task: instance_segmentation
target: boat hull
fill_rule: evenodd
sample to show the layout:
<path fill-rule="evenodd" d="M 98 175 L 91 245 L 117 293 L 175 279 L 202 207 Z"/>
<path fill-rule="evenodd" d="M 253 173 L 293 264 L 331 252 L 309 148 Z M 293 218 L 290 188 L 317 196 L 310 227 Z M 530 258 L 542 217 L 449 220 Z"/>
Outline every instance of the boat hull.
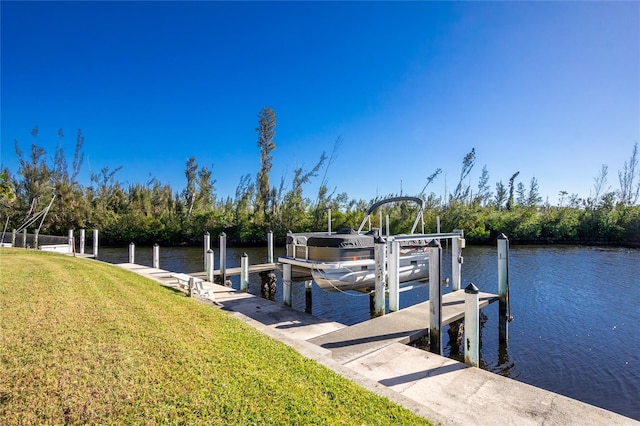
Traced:
<path fill-rule="evenodd" d="M 349 265 L 349 262 L 343 262 L 330 268 L 325 265 L 317 265 L 311 269 L 312 278 L 321 289 L 332 292 L 349 291 L 347 290 L 365 291 L 374 289 L 375 283 L 375 264 L 371 263 L 366 265 Z M 427 280 L 429 275 L 429 269 L 428 254 L 424 254 L 400 256 L 399 275 L 400 282 L 419 281 Z"/>

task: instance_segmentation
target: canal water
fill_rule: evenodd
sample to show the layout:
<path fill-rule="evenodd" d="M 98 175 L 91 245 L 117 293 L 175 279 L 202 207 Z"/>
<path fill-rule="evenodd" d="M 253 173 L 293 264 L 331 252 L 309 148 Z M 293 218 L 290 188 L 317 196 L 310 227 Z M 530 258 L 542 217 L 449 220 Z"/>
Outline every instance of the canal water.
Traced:
<path fill-rule="evenodd" d="M 509 272 L 513 321 L 509 325 L 509 341 L 507 347 L 498 344 L 498 304 L 494 303 L 484 310 L 487 320 L 481 332 L 481 367 L 487 370 L 640 420 L 640 249 L 584 247 L 580 246 L 511 246 Z M 349 325 L 370 319 L 369 296 L 358 293 L 332 293 L 323 291 L 314 285 L 312 291 L 313 315 Z M 471 246 L 463 250 L 462 286 L 472 282 L 482 291 L 497 293 L 497 248 Z M 160 247 L 160 267 L 166 270 L 189 273 L 204 271 L 203 248 Z M 247 252 L 251 264 L 266 262 L 266 248 L 227 248 L 227 267 L 239 266 L 242 254 Z M 128 261 L 128 247 L 122 248 L 100 248 L 98 259 L 119 264 Z M 401 308 L 428 300 L 428 286 L 400 294 Z M 304 283 L 293 283 L 292 304 L 295 309 L 305 310 Z M 136 247 L 136 263 L 151 266 L 153 250 L 149 247 Z M 260 295 L 260 278 L 256 275 L 250 275 L 249 292 Z M 450 276 L 450 253 L 444 250 L 444 276 Z M 282 303 L 282 281 L 279 273 L 276 301 Z M 275 248 L 275 257 L 284 255 L 284 248 Z M 445 356 L 457 357 L 448 346 L 445 350 Z M 239 277 L 232 277 L 233 287 L 239 288 Z M 216 268 L 219 263 L 218 250 L 213 247 L 216 252 Z"/>

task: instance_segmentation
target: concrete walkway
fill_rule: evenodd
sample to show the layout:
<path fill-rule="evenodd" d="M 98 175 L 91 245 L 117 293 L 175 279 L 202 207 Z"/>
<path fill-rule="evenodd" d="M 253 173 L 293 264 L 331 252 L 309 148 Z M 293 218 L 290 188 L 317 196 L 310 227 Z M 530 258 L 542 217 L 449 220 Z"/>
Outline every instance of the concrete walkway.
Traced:
<path fill-rule="evenodd" d="M 350 327 L 331 321 L 327 321 L 268 300 L 212 283 L 207 283 L 213 290 L 215 300 L 200 299 L 204 302 L 223 309 L 266 334 L 291 346 L 304 356 L 311 358 L 367 389 L 387 398 L 434 422 L 446 425 L 640 425 L 640 422 L 597 407 L 476 368 L 400 343 L 406 339 L 405 333 L 390 337 L 381 326 L 383 319 L 404 314 L 408 329 L 422 334 L 415 322 L 415 315 L 407 315 L 408 309 Z M 177 288 L 177 281 L 170 277 L 171 272 L 132 264 L 119 264 L 118 266 L 155 280 L 165 286 Z M 369 341 L 365 337 L 345 338 L 352 330 L 370 328 Z M 332 336 L 341 336 L 342 344 L 336 344 Z"/>

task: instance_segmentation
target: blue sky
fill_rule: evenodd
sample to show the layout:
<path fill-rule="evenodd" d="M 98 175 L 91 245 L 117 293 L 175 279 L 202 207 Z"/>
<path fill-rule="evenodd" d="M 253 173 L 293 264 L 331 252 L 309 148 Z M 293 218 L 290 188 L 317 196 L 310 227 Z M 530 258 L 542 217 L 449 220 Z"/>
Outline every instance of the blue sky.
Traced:
<path fill-rule="evenodd" d="M 1 2 L 1 163 L 14 173 L 18 172 L 13 140 L 28 152 L 33 126 L 39 126 L 38 144 L 46 148 L 52 161 L 60 127 L 64 132 L 63 146 L 71 159 L 77 129 L 83 130 L 85 159 L 79 180 L 88 185 L 90 171 L 123 166 L 115 178 L 124 183 L 146 183 L 152 176 L 179 192 L 185 185 L 184 169 L 187 158 L 194 155 L 199 165 L 212 167 L 218 196 L 233 196 L 241 176 L 249 174 L 255 179 L 261 161 L 256 143 L 257 114 L 263 106 L 271 106 L 277 114 L 276 149 L 273 153 L 272 185 L 278 185 L 282 176 L 289 187 L 296 167 L 311 168 L 341 137 L 337 158 L 328 171 L 328 186 L 359 200 L 397 192 L 417 194 L 437 167 L 444 171 L 427 190 L 441 196 L 457 184 L 463 156 L 475 147 L 477 163 L 469 178 L 474 189 L 486 164 L 492 187 L 520 170 L 519 180 L 527 184 L 535 176 L 545 199 L 557 204 L 559 190 L 588 197 L 602 164 L 608 165 L 611 190 L 619 188 L 617 174 L 640 139 L 640 2 L 148 2 Z M 320 177 L 305 187 L 305 196 L 315 198 Z"/>

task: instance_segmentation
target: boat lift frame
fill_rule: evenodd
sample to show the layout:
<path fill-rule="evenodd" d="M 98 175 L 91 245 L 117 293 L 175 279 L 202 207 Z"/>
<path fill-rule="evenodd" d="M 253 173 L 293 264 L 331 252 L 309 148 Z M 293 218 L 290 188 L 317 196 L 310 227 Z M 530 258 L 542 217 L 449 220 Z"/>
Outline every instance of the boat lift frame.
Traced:
<path fill-rule="evenodd" d="M 401 287 L 399 276 L 399 259 L 401 243 L 416 240 L 434 241 L 451 240 L 451 259 L 452 271 L 451 282 L 453 290 L 459 290 L 461 286 L 461 268 L 463 261 L 461 250 L 465 247 L 464 233 L 461 229 L 448 233 L 394 235 L 381 238 L 375 246 L 377 254 L 374 259 L 365 259 L 349 261 L 331 262 L 308 260 L 308 250 L 306 246 L 293 243 L 287 244 L 287 256 L 279 257 L 278 262 L 282 264 L 283 280 L 283 301 L 285 305 L 291 306 L 292 266 L 309 270 L 309 277 L 312 269 L 327 270 L 375 265 L 377 270 L 374 299 L 376 311 L 384 310 L 384 303 L 387 291 L 389 295 L 389 311 L 396 311 L 400 309 L 399 294 L 403 291 L 415 288 L 413 285 Z M 299 254 L 299 248 L 306 248 Z M 307 278 L 299 281 L 309 281 Z M 442 286 L 442 281 L 438 287 Z"/>

